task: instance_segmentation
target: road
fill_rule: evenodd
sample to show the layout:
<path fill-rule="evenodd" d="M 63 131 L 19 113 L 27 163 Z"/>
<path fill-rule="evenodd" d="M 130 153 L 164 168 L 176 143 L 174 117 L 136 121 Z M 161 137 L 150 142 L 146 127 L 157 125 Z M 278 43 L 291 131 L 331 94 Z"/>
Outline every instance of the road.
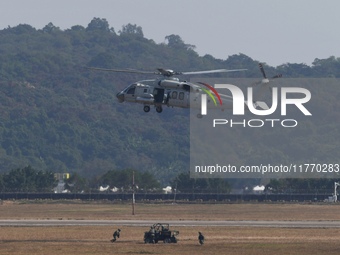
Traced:
<path fill-rule="evenodd" d="M 170 221 L 165 221 L 172 226 L 208 226 L 231 227 L 260 227 L 283 228 L 340 228 L 340 221 L 268 221 L 212 221 L 200 220 L 202 221 L 184 220 L 179 221 L 177 220 Z M 164 220 L 117 220 L 0 220 L 0 226 L 40 227 L 47 226 L 111 226 L 115 225 L 124 226 L 149 226 L 153 224 L 159 222 L 163 224 Z"/>

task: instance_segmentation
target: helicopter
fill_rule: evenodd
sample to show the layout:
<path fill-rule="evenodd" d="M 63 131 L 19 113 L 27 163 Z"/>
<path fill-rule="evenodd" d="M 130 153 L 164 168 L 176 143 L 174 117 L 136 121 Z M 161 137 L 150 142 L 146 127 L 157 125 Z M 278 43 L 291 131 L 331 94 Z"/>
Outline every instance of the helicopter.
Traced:
<path fill-rule="evenodd" d="M 155 79 L 137 81 L 131 84 L 115 95 L 120 103 L 127 102 L 143 104 L 143 108 L 144 112 L 149 112 L 153 104 L 157 112 L 160 113 L 163 111 L 163 106 L 184 108 L 195 107 L 200 107 L 199 97 L 204 90 L 203 86 L 210 86 L 207 84 L 201 83 L 194 83 L 186 81 L 182 81 L 177 77 L 173 76 L 184 75 L 209 74 L 214 73 L 232 72 L 243 71 L 248 69 L 235 69 L 231 70 L 225 69 L 221 69 L 201 71 L 181 72 L 168 69 L 158 68 L 157 71 L 146 71 L 130 69 L 110 69 L 91 67 L 87 67 L 87 69 L 98 71 L 121 72 L 127 73 L 150 74 L 161 76 Z M 194 97 L 190 97 L 191 93 L 196 95 Z"/>
<path fill-rule="evenodd" d="M 176 76 L 181 75 L 189 75 L 206 74 L 244 71 L 248 69 L 234 69 L 230 70 L 226 69 L 222 69 L 199 71 L 180 72 L 169 69 L 158 68 L 157 71 L 146 71 L 131 69 L 111 69 L 91 67 L 87 67 L 87 69 L 98 71 L 118 72 L 142 74 L 151 74 L 161 76 L 155 79 L 137 81 L 131 84 L 115 95 L 120 103 L 127 102 L 143 104 L 143 108 L 144 112 L 150 112 L 152 104 L 155 108 L 157 113 L 161 113 L 163 110 L 163 106 L 186 108 L 201 108 L 202 94 L 207 94 L 211 97 L 207 101 L 207 107 L 210 108 L 216 107 L 221 110 L 232 109 L 233 105 L 233 99 L 230 95 L 218 94 L 216 91 L 211 85 L 201 82 L 194 82 L 182 81 Z M 260 68 L 264 78 L 261 83 L 267 85 L 269 82 L 264 72 L 262 64 Z M 254 106 L 266 109 L 268 108 L 265 103 L 261 105 L 261 102 L 254 102 Z M 203 114 L 199 113 L 197 117 L 201 118 Z M 215 98 L 219 100 L 220 104 L 218 105 Z M 210 92 L 213 91 L 215 95 Z"/>

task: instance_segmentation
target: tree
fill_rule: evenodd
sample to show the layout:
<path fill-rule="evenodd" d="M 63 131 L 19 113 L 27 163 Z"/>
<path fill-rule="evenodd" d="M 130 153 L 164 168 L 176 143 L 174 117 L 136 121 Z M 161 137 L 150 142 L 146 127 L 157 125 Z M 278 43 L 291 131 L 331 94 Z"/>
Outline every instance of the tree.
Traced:
<path fill-rule="evenodd" d="M 84 31 L 85 29 L 83 26 L 79 25 L 74 25 L 76 26 L 72 26 L 71 29 L 71 30 L 76 31 Z"/>
<path fill-rule="evenodd" d="M 51 33 L 56 31 L 60 31 L 60 28 L 55 26 L 54 26 L 52 22 L 49 23 L 41 30 L 46 33 Z"/>
<path fill-rule="evenodd" d="M 179 35 L 175 35 L 173 34 L 165 37 L 165 38 L 168 42 L 167 45 L 172 48 L 176 48 L 180 49 L 181 48 L 187 50 L 193 50 L 197 47 L 196 46 L 188 44 L 185 44 L 184 42 Z"/>
<path fill-rule="evenodd" d="M 271 179 L 269 183 L 266 186 L 266 190 L 273 193 L 286 193 L 290 194 L 292 193 L 297 194 L 301 193 L 306 194 L 311 193 L 315 194 L 316 193 L 332 193 L 334 189 L 334 182 L 338 182 L 338 179 L 328 179 L 324 178 L 314 179 L 301 179 L 288 178 L 284 179 Z"/>
<path fill-rule="evenodd" d="M 5 184 L 3 179 L 3 175 L 0 175 L 0 190 L 1 192 L 5 191 Z"/>
<path fill-rule="evenodd" d="M 53 187 L 56 182 L 54 176 L 52 172 L 37 171 L 30 166 L 26 166 L 28 167 L 14 169 L 7 173 L 2 176 L 3 182 L 3 189 L 8 192 L 34 192 L 51 191 Z"/>
<path fill-rule="evenodd" d="M 138 26 L 135 24 L 133 25 L 129 23 L 129 24 L 126 25 L 121 28 L 123 29 L 119 31 L 120 35 L 128 34 L 129 35 L 134 35 L 142 37 L 144 37 L 142 29 L 142 27 Z"/>
<path fill-rule="evenodd" d="M 86 29 L 88 31 L 98 31 L 96 30 L 102 31 L 109 32 L 110 30 L 108 21 L 105 19 L 95 18 L 94 17 L 88 25 Z"/>
<path fill-rule="evenodd" d="M 313 62 L 313 66 L 314 72 L 317 72 L 320 76 L 335 77 L 339 77 L 340 75 L 340 70 L 339 72 L 340 64 L 340 58 L 337 58 L 333 56 L 332 56 L 327 59 L 320 59 L 316 58 Z"/>
<path fill-rule="evenodd" d="M 188 173 L 181 173 L 174 179 L 171 182 L 172 189 L 176 189 L 181 192 L 185 192 L 189 193 L 193 192 L 198 193 L 229 193 L 231 189 L 230 185 L 226 180 L 218 178 L 197 178 L 199 179 L 190 178 L 190 174 Z"/>
<path fill-rule="evenodd" d="M 140 190 L 149 191 L 160 190 L 160 184 L 151 173 L 147 172 L 143 172 L 137 171 L 130 169 L 125 169 L 123 170 L 111 170 L 107 172 L 99 178 L 98 182 L 98 186 L 100 185 L 102 186 L 109 185 L 111 188 L 116 187 L 124 191 L 132 191 L 132 177 L 134 171 L 134 176 L 135 184 Z"/>
<path fill-rule="evenodd" d="M 254 75 L 258 76 L 258 71 L 259 73 L 258 66 L 258 62 L 255 61 L 251 58 L 244 54 L 240 53 L 241 54 L 235 54 L 228 57 L 224 62 L 226 65 L 236 69 L 237 68 L 246 68 L 248 69 L 247 73 L 248 72 L 254 73 Z"/>
<path fill-rule="evenodd" d="M 88 181 L 83 177 L 82 177 L 77 173 L 73 173 L 67 181 L 66 180 L 65 189 L 66 189 L 73 193 L 81 192 L 87 189 L 88 187 Z"/>
<path fill-rule="evenodd" d="M 17 34 L 34 33 L 36 32 L 36 29 L 31 26 L 27 24 L 19 24 L 19 25 L 9 30 Z"/>
<path fill-rule="evenodd" d="M 35 183 L 37 192 L 49 192 L 56 184 L 57 183 L 54 177 L 54 173 L 50 171 L 38 171 L 36 175 Z"/>

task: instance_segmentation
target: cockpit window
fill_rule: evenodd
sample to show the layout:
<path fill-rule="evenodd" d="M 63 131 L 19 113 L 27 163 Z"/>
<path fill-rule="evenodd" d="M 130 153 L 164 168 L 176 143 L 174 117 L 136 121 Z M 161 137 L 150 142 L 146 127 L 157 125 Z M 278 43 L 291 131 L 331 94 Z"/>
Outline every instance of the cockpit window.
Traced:
<path fill-rule="evenodd" d="M 126 94 L 134 94 L 135 92 L 136 84 L 131 84 L 131 85 L 127 87 L 124 91 Z"/>
<path fill-rule="evenodd" d="M 135 87 L 132 87 L 128 89 L 127 94 L 134 94 L 135 90 Z"/>

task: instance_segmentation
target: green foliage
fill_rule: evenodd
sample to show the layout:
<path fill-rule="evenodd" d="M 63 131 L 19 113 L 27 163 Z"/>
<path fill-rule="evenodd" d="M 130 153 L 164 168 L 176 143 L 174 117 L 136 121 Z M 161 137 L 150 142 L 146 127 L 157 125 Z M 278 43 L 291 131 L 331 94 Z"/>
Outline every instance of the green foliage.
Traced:
<path fill-rule="evenodd" d="M 230 185 L 227 180 L 222 179 L 218 178 L 217 179 L 213 178 L 206 178 L 198 179 L 190 178 L 190 174 L 188 173 L 181 173 L 175 178 L 171 181 L 171 185 L 173 190 L 175 189 L 179 192 L 186 193 L 229 193 L 231 189 Z"/>
<path fill-rule="evenodd" d="M 168 42 L 168 46 L 171 48 L 177 49 L 194 50 L 195 48 L 195 46 L 194 45 L 186 44 L 184 42 L 181 38 L 180 36 L 172 34 L 173 35 L 166 36 L 165 38 Z"/>
<path fill-rule="evenodd" d="M 300 194 L 313 193 L 315 194 L 320 193 L 327 193 L 332 194 L 334 191 L 334 183 L 340 180 L 328 179 L 294 179 L 288 178 L 286 179 L 272 179 L 266 186 L 266 190 L 272 193 L 287 194 L 297 194 L 302 193 Z"/>
<path fill-rule="evenodd" d="M 34 170 L 30 165 L 21 169 L 20 168 L 12 170 L 6 174 L 1 175 L 0 181 L 0 185 L 1 191 L 6 192 L 51 192 L 56 182 L 54 178 L 54 174 L 52 172 L 38 171 Z"/>
<path fill-rule="evenodd" d="M 187 171 L 189 167 L 189 128 L 188 111 L 184 109 L 164 109 L 162 114 L 144 113 L 140 105 L 126 104 L 118 104 L 115 94 L 134 81 L 150 78 L 133 75 L 91 72 L 82 67 L 89 66 L 112 68 L 130 68 L 148 70 L 161 67 L 182 71 L 200 70 L 224 68 L 248 68 L 247 77 L 259 77 L 258 62 L 243 54 L 233 55 L 225 60 L 218 60 L 208 55 L 201 57 L 194 51 L 195 45 L 186 44 L 178 35 L 170 35 L 166 37 L 167 43 L 157 44 L 152 40 L 146 39 L 140 26 L 128 24 L 116 35 L 114 28 L 110 28 L 106 19 L 94 18 L 86 28 L 76 25 L 64 31 L 50 23 L 40 31 L 26 24 L 0 30 L 0 157 L 1 163 L 0 172 L 4 173 L 10 169 L 19 169 L 27 165 L 50 172 L 71 172 L 87 178 L 100 176 L 110 169 L 135 169 L 144 173 L 148 172 L 163 183 L 167 183 L 179 174 Z M 331 57 L 324 60 L 316 59 L 312 67 L 301 64 L 286 64 L 275 68 L 266 66 L 267 75 L 281 73 L 287 77 L 340 77 L 339 58 Z M 321 131 L 329 136 L 330 144 L 317 150 L 327 157 L 335 146 L 331 137 L 339 132 L 335 125 L 322 126 L 316 131 L 306 125 L 306 129 L 312 139 L 317 139 Z M 332 102 L 324 103 L 336 117 L 340 117 L 336 108 L 332 107 Z M 83 181 L 75 175 L 73 180 L 78 185 L 77 190 L 83 189 Z M 205 189 L 220 184 L 211 182 L 199 184 Z M 295 141 L 297 151 L 302 141 Z M 268 156 L 283 156 L 276 152 Z M 255 139 L 266 138 L 263 133 Z M 227 75 L 233 77 L 236 73 Z M 8 183 L 3 178 L 2 183 Z M 24 190 L 27 186 L 19 188 Z"/>
<path fill-rule="evenodd" d="M 115 187 L 121 190 L 126 191 L 132 190 L 133 176 L 134 174 L 134 182 L 136 187 L 141 191 L 156 191 L 160 189 L 160 184 L 151 173 L 147 172 L 143 172 L 135 171 L 131 169 L 126 169 L 124 170 L 111 170 L 107 172 L 99 178 L 98 183 L 103 186 L 109 185 L 111 188 Z"/>
<path fill-rule="evenodd" d="M 99 31 L 108 32 L 110 31 L 109 24 L 106 19 L 95 18 L 87 25 L 89 26 L 85 29 L 88 31 Z"/>
<path fill-rule="evenodd" d="M 65 189 L 69 190 L 72 193 L 78 193 L 84 191 L 89 191 L 89 180 L 81 176 L 77 173 L 72 173 L 74 174 L 71 174 L 69 179 L 67 179 L 65 185 Z"/>
<path fill-rule="evenodd" d="M 141 27 L 136 25 L 128 24 L 124 26 L 123 27 L 121 31 L 120 30 L 120 35 L 133 35 L 141 37 L 144 37 L 144 35 Z"/>

